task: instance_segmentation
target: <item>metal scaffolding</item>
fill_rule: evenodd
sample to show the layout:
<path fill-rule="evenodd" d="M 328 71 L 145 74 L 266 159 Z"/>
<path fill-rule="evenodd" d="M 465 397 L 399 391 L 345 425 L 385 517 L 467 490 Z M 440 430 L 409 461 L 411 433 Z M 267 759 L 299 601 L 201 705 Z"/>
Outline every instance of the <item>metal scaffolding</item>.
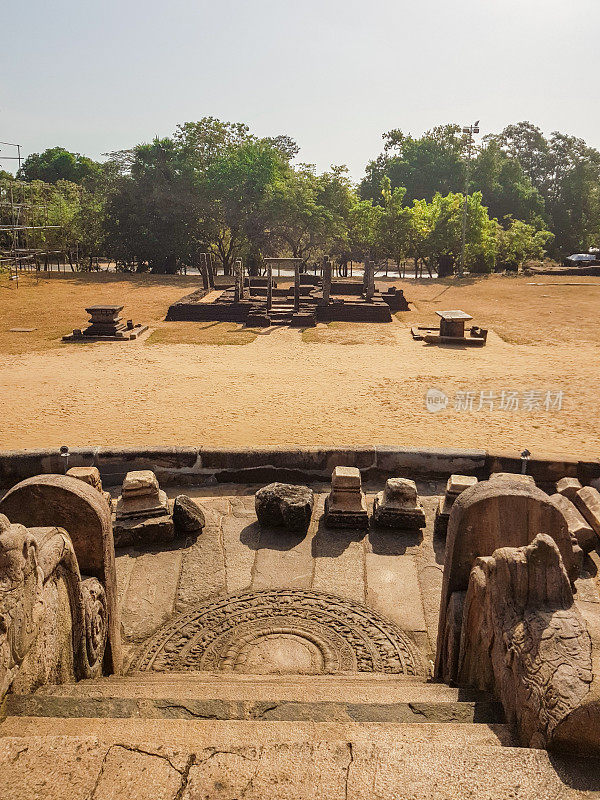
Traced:
<path fill-rule="evenodd" d="M 42 263 L 46 269 L 54 257 L 60 265 L 60 258 L 65 251 L 48 242 L 48 232 L 52 229 L 61 229 L 62 225 L 50 224 L 48 203 L 37 195 L 32 184 L 18 180 L 5 180 L 0 183 L 0 268 L 8 269 L 16 278 L 22 270 L 39 270 Z M 17 155 L 0 155 L 0 160 L 17 160 L 21 168 L 21 145 L 0 141 L 0 145 L 16 148 Z"/>

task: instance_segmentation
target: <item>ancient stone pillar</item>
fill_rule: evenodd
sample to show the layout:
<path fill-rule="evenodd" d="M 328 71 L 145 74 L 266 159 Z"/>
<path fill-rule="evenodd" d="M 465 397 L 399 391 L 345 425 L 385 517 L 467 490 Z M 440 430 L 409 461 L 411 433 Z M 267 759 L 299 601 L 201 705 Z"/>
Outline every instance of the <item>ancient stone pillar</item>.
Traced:
<path fill-rule="evenodd" d="M 297 313 L 300 309 L 300 264 L 296 262 L 295 266 L 294 285 L 294 309 Z"/>
<path fill-rule="evenodd" d="M 371 301 L 375 293 L 374 270 L 374 262 L 368 260 L 365 264 L 365 291 L 367 301 Z"/>
<path fill-rule="evenodd" d="M 267 302 L 266 309 L 268 315 L 272 308 L 273 285 L 272 272 L 272 265 L 270 261 L 267 266 Z"/>
<path fill-rule="evenodd" d="M 242 282 L 241 263 L 239 260 L 234 263 L 234 302 L 238 303 L 241 299 L 242 295 Z"/>
<path fill-rule="evenodd" d="M 331 290 L 332 274 L 332 261 L 328 258 L 324 258 L 323 277 L 323 299 L 324 303 L 329 303 Z"/>

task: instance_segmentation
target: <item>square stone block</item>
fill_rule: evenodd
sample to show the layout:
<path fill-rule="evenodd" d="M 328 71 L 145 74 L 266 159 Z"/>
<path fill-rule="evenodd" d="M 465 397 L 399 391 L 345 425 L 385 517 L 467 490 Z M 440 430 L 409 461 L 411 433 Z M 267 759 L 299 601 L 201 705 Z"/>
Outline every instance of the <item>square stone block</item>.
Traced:
<path fill-rule="evenodd" d="M 169 509 L 167 495 L 163 490 L 159 490 L 158 495 L 154 496 L 139 495 L 127 496 L 122 495 L 118 498 L 116 510 L 117 519 L 138 517 L 139 518 L 160 516 L 169 513 Z"/>
<path fill-rule="evenodd" d="M 152 470 L 135 470 L 127 473 L 123 482 L 122 489 L 122 495 L 158 495 L 159 489 L 158 479 Z"/>
<path fill-rule="evenodd" d="M 337 466 L 333 469 L 331 484 L 333 489 L 347 489 L 361 490 L 361 477 L 359 468 L 353 467 Z"/>
<path fill-rule="evenodd" d="M 577 478 L 568 477 L 564 477 L 557 482 L 556 487 L 557 493 L 567 498 L 573 502 L 578 492 L 583 486 Z"/>
<path fill-rule="evenodd" d="M 600 537 L 600 492 L 591 486 L 586 486 L 579 489 L 574 498 L 574 503 L 578 510 L 597 535 Z"/>
<path fill-rule="evenodd" d="M 591 526 L 586 521 L 571 500 L 562 494 L 556 493 L 550 497 L 560 509 L 567 522 L 570 534 L 575 537 L 578 543 L 583 550 L 587 552 L 591 551 L 598 543 L 598 538 Z"/>
<path fill-rule="evenodd" d="M 117 519 L 113 529 L 115 547 L 144 546 L 159 543 L 170 543 L 174 538 L 174 526 L 172 517 L 168 515 L 142 519 Z"/>
<path fill-rule="evenodd" d="M 465 490 L 478 483 L 478 479 L 474 476 L 468 476 L 457 474 L 452 474 L 448 480 L 446 488 L 446 493 L 452 495 L 457 496 Z"/>
<path fill-rule="evenodd" d="M 328 527 L 335 528 L 352 528 L 363 529 L 368 528 L 369 524 L 368 514 L 365 497 L 362 492 L 358 493 L 341 492 L 332 493 L 325 498 L 325 522 Z M 336 499 L 341 494 L 348 495 L 352 494 L 354 499 L 352 503 L 346 502 L 336 503 Z"/>
<path fill-rule="evenodd" d="M 71 467 L 66 473 L 68 476 L 76 478 L 91 486 L 101 492 L 102 492 L 102 485 L 100 473 L 97 467 Z"/>

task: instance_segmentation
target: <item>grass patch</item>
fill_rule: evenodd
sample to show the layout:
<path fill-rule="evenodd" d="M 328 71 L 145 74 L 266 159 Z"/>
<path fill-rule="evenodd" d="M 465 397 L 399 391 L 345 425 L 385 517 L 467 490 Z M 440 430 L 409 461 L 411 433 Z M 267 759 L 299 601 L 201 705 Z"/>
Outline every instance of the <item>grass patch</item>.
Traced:
<path fill-rule="evenodd" d="M 222 322 L 168 322 L 154 330 L 144 343 L 148 345 L 159 344 L 187 344 L 210 345 L 245 345 L 254 341 L 258 335 L 255 330 L 246 328 L 236 323 Z"/>

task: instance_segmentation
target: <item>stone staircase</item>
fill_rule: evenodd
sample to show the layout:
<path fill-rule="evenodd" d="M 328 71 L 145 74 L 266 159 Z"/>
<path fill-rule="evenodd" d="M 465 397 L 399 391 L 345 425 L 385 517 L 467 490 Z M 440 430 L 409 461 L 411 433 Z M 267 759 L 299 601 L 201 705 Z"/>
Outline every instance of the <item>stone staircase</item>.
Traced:
<path fill-rule="evenodd" d="M 362 673 L 327 675 L 255 675 L 235 673 L 168 673 L 142 672 L 57 686 L 44 686 L 31 695 L 9 695 L 5 700 L 0 731 L 0 783 L 3 800 L 42 798 L 46 800 L 105 800 L 120 797 L 160 800 L 283 800 L 287 798 L 335 800 L 485 798 L 584 797 L 578 789 L 598 788 L 589 766 L 564 762 L 558 771 L 546 752 L 516 748 L 499 705 L 488 697 L 406 676 Z"/>

